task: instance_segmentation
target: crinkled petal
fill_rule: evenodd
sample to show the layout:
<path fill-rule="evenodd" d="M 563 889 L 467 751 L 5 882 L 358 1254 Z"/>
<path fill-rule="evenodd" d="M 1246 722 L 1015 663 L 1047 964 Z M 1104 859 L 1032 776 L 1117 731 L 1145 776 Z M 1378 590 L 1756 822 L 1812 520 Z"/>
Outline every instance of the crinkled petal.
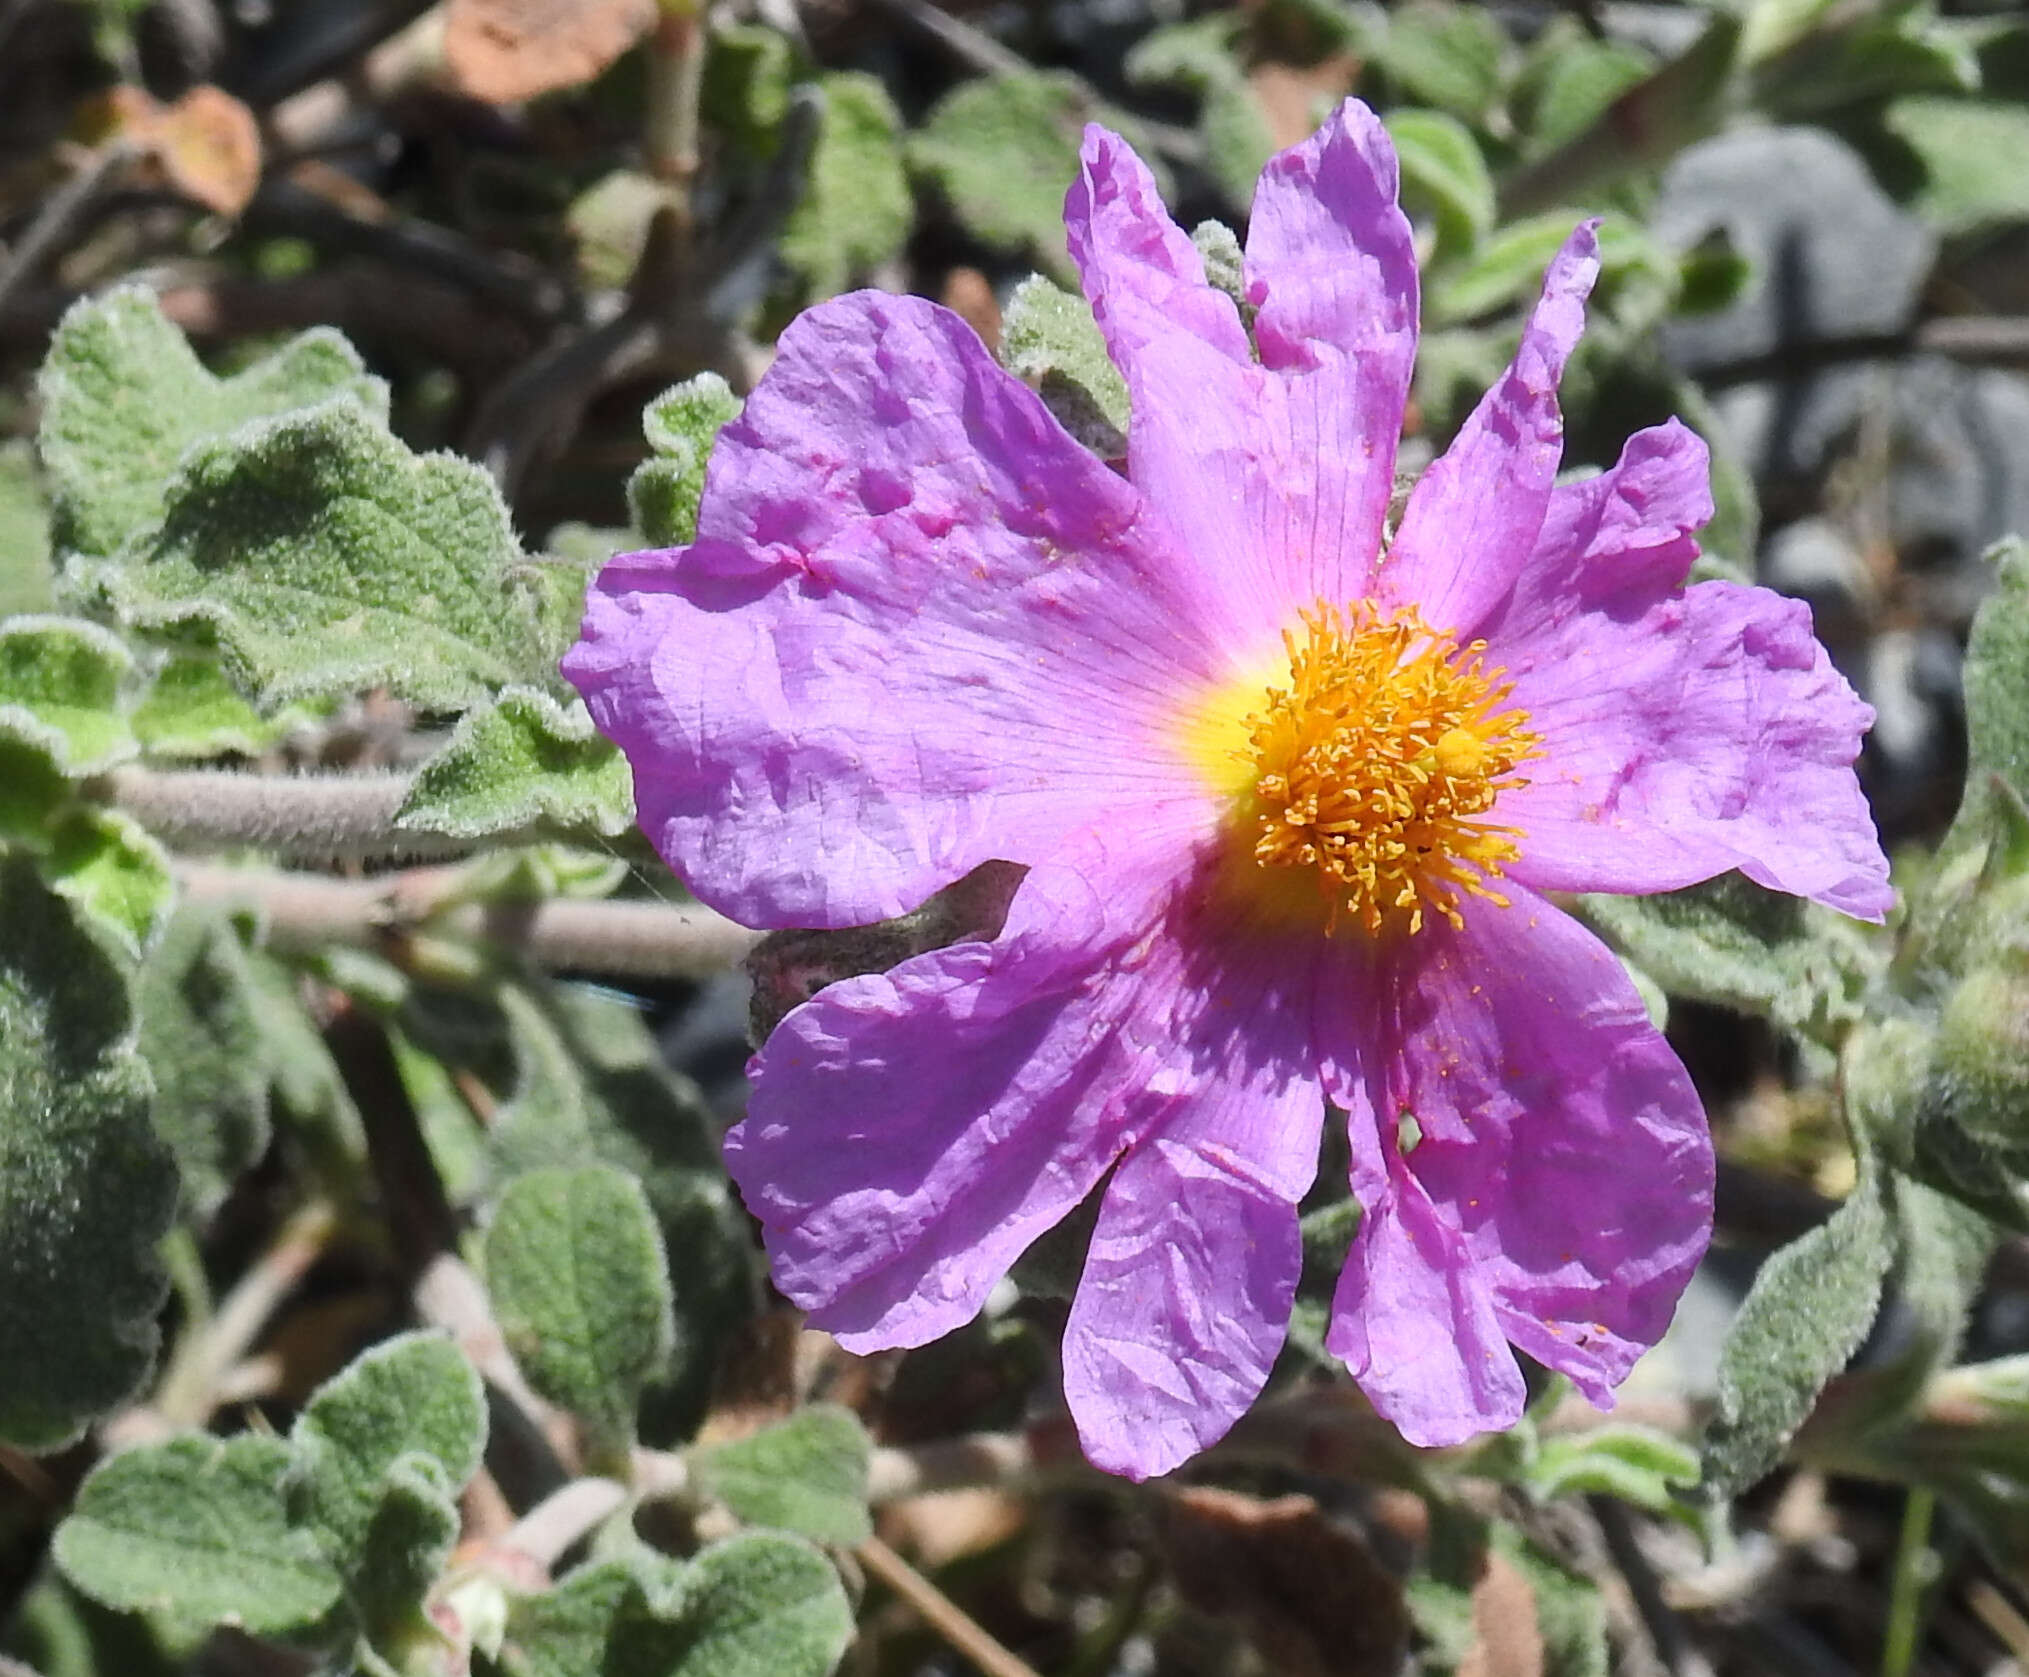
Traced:
<path fill-rule="evenodd" d="M 1486 1289 L 1452 1228 L 1406 1174 L 1389 1193 L 1365 1208 L 1361 1226 L 1334 1295 L 1327 1348 L 1346 1363 L 1365 1395 L 1411 1444 L 1440 1448 L 1513 1425 L 1527 1400 L 1523 1379 Z"/>
<path fill-rule="evenodd" d="M 854 1351 L 921 1344 L 969 1321 L 1018 1255 L 1083 1199 L 1156 1111 L 1164 1042 L 1139 1025 L 1149 999 L 1146 954 L 1165 883 L 1155 851 L 1111 855 L 1095 840 L 1071 862 L 1040 865 L 1023 880 L 1000 938 L 934 950 L 886 972 L 834 983 L 784 1019 L 751 1064 L 748 1116 L 725 1139 L 727 1165 L 761 1228 L 780 1290 Z"/>
<path fill-rule="evenodd" d="M 1247 255 L 1249 298 L 1258 305 L 1261 361 L 1252 361 L 1229 301 L 1203 285 L 1196 253 L 1163 211 L 1145 172 L 1124 144 L 1098 130 L 1087 142 L 1084 177 L 1073 195 L 1073 252 L 1132 394 L 1129 474 L 1184 536 L 1210 591 L 1220 590 L 1219 650 L 1242 667 L 1273 656 L 1283 630 L 1320 599 L 1348 600 L 1368 592 L 1389 498 L 1416 331 L 1416 273 L 1409 228 L 1397 205 L 1393 152 L 1372 113 L 1350 100 L 1316 136 L 1269 163 L 1257 197 Z"/>
<path fill-rule="evenodd" d="M 1106 810 L 1196 794 L 1170 737 L 1180 700 L 1218 675 L 1190 568 L 1138 494 L 1073 442 L 955 315 L 918 299 L 861 292 L 808 311 L 783 334 L 776 362 L 715 448 L 694 546 L 615 559 L 592 590 L 582 639 L 563 667 L 632 764 L 641 826 L 700 898 L 749 925 L 857 925 L 903 912 L 988 858 L 1035 862 Z"/>
<path fill-rule="evenodd" d="M 1170 217 L 1151 173 L 1122 137 L 1094 123 L 1085 128 L 1080 174 L 1067 193 L 1064 211 L 1068 246 L 1112 358 L 1122 369 L 1132 368 L 1139 350 L 1151 340 L 1181 332 L 1194 337 L 1239 366 L 1253 360 L 1248 338 L 1232 299 L 1206 282 L 1202 258 L 1189 237 Z"/>
<path fill-rule="evenodd" d="M 1503 795 L 1496 817 L 1522 831 L 1512 876 L 1540 890 L 1651 892 L 1675 889 L 1735 868 L 1757 882 L 1878 922 L 1891 904 L 1887 862 L 1852 767 L 1874 713 L 1851 690 L 1814 637 L 1808 607 L 1763 589 L 1710 581 L 1631 612 L 1624 596 L 1596 605 L 1583 599 L 1585 565 L 1573 565 L 1579 598 L 1568 615 L 1541 616 L 1522 640 L 1491 639 L 1489 660 L 1505 667 L 1544 751 L 1527 785 Z"/>
<path fill-rule="evenodd" d="M 1533 551 L 1547 514 L 1562 450 L 1562 422 L 1556 394 L 1564 366 L 1583 330 L 1584 304 L 1599 271 L 1594 222 L 1576 228 L 1547 270 L 1540 299 L 1524 327 L 1515 357 L 1505 375 L 1490 388 L 1444 454 L 1427 470 L 1412 492 L 1379 582 L 1391 602 L 1416 605 L 1431 626 L 1456 633 L 1477 622 L 1509 591 Z"/>
<path fill-rule="evenodd" d="M 1461 931 L 1439 922 L 1377 954 L 1348 951 L 1319 1025 L 1329 1091 L 1353 1119 L 1353 1186 L 1366 1212 L 1336 1298 L 1329 1346 L 1345 1359 L 1378 1409 L 1418 1444 L 1445 1445 L 1513 1423 L 1523 1399 L 1508 1343 L 1565 1374 L 1602 1406 L 1641 1351 L 1660 1337 L 1711 1233 L 1713 1163 L 1709 1137 L 1694 1089 L 1614 956 L 1577 923 L 1524 889 L 1510 886 L 1511 907 L 1469 898 Z M 1402 1116 L 1413 1113 L 1418 1137 L 1406 1157 L 1398 1143 Z"/>
<path fill-rule="evenodd" d="M 1533 894 L 1510 885 L 1511 908 L 1472 898 L 1462 932 L 1439 924 L 1430 950 L 1396 981 L 1414 989 L 1401 1014 L 1419 1021 L 1399 1042 L 1399 1077 L 1423 1134 L 1407 1165 L 1452 1228 L 1510 1340 L 1604 1407 L 1638 1355 L 1661 1336 L 1711 1234 L 1714 1166 L 1709 1134 L 1699 1099 L 1676 1055 L 1653 1025 L 1621 962 L 1582 926 Z"/>
<path fill-rule="evenodd" d="M 1297 1205 L 1315 1177 L 1323 1110 L 1310 1036 L 1310 973 L 1305 951 L 1238 945 L 1212 949 L 1186 931 L 1199 953 L 1177 985 L 1169 1117 L 1126 1156 L 1108 1187 L 1063 1341 L 1064 1386 L 1087 1456 L 1096 1466 L 1139 1479 L 1166 1472 L 1221 1438 L 1258 1395 L 1282 1345 L 1302 1261 Z"/>

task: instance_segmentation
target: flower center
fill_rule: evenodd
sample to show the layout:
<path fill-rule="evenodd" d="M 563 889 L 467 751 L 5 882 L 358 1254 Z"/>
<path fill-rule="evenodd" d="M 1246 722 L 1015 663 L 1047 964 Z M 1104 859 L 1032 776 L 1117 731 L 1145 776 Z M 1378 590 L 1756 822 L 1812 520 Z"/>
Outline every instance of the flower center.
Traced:
<path fill-rule="evenodd" d="M 1432 912 L 1459 926 L 1462 893 L 1507 903 L 1489 883 L 1517 853 L 1518 830 L 1481 821 L 1504 789 L 1526 783 L 1514 770 L 1539 753 L 1524 712 L 1503 708 L 1513 688 L 1483 666 L 1484 641 L 1459 646 L 1451 636 L 1427 627 L 1413 607 L 1389 616 L 1322 605 L 1304 614 L 1305 638 L 1284 632 L 1290 677 L 1244 720 L 1253 782 L 1247 807 L 1254 861 L 1263 868 L 1312 870 L 1328 903 L 1328 932 L 1346 915 L 1375 935 L 1393 920 L 1416 932 Z"/>

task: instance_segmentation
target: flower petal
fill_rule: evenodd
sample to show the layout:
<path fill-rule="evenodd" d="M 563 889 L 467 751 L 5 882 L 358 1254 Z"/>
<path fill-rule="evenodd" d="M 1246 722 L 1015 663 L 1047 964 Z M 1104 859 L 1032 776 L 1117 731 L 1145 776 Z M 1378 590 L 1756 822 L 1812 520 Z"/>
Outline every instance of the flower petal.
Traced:
<path fill-rule="evenodd" d="M 1763 589 L 1711 581 L 1634 610 L 1626 592 L 1588 600 L 1583 563 L 1573 567 L 1575 601 L 1562 613 L 1536 615 L 1525 638 L 1494 640 L 1488 661 L 1504 665 L 1545 752 L 1528 785 L 1504 794 L 1496 814 L 1523 833 L 1511 876 L 1539 890 L 1651 892 L 1675 889 L 1736 868 L 1762 885 L 1815 899 L 1843 912 L 1878 922 L 1892 902 L 1887 863 L 1852 766 L 1873 713 L 1851 690 L 1814 637 L 1808 607 Z"/>
<path fill-rule="evenodd" d="M 1367 1204 L 1351 1253 L 1335 1290 L 1326 1347 L 1345 1362 L 1368 1400 L 1413 1445 L 1439 1448 L 1515 1424 L 1525 1406 L 1526 1388 L 1488 1293 L 1454 1231 L 1405 1172 L 1390 1192 Z"/>
<path fill-rule="evenodd" d="M 1473 898 L 1461 932 L 1439 925 L 1432 950 L 1404 978 L 1416 995 L 1403 1009 L 1419 1021 L 1399 1044 L 1402 1083 L 1423 1137 L 1406 1162 L 1460 1241 L 1511 1342 L 1571 1378 L 1588 1398 L 1604 1407 L 1640 1352 L 1660 1338 L 1712 1232 L 1713 1154 L 1701 1104 L 1679 1060 L 1653 1025 L 1621 963 L 1581 925 L 1532 894 L 1515 887 L 1510 909 Z"/>
<path fill-rule="evenodd" d="M 1101 131 L 1088 141 L 1085 177 L 1073 193 L 1073 252 L 1132 395 L 1129 474 L 1186 537 L 1206 583 L 1225 597 L 1220 651 L 1239 664 L 1256 663 L 1280 646 L 1280 633 L 1320 599 L 1348 600 L 1367 593 L 1384 523 L 1415 340 L 1416 274 L 1409 228 L 1397 205 L 1393 151 L 1372 113 L 1350 100 L 1316 136 L 1271 161 L 1261 180 L 1246 259 L 1250 297 L 1259 305 L 1260 364 L 1255 364 L 1227 299 L 1199 284 L 1202 266 L 1127 147 Z"/>
<path fill-rule="evenodd" d="M 1029 390 L 999 368 L 958 317 L 919 299 L 860 292 L 809 311 L 784 332 L 775 364 L 716 446 L 693 547 L 619 557 L 601 573 L 565 671 L 632 763 L 642 828 L 702 900 L 753 926 L 842 926 L 900 914 L 989 857 L 1031 863 L 1122 800 L 1155 804 L 1193 785 L 1168 737 L 1180 698 L 1219 674 L 1173 542 L 1136 492 L 1068 439 Z"/>
<path fill-rule="evenodd" d="M 1580 224 L 1551 263 L 1510 368 L 1488 391 L 1450 446 L 1415 485 L 1382 572 L 1381 585 L 1392 602 L 1417 605 L 1432 626 L 1457 632 L 1475 623 L 1512 587 L 1544 524 L 1561 455 L 1563 432 L 1556 392 L 1564 366 L 1583 330 L 1584 302 L 1600 270 L 1594 222 Z"/>
<path fill-rule="evenodd" d="M 1152 174 L 1123 138 L 1095 123 L 1085 129 L 1080 174 L 1067 193 L 1064 212 L 1068 247 L 1114 362 L 1130 369 L 1140 348 L 1152 340 L 1182 331 L 1242 367 L 1253 360 L 1248 338 L 1232 299 L 1206 282 L 1202 258 L 1189 236 L 1170 218 Z"/>
<path fill-rule="evenodd" d="M 1379 952 L 1348 951 L 1320 1026 L 1329 1090 L 1353 1120 L 1354 1190 L 1366 1213 L 1335 1300 L 1329 1347 L 1346 1360 L 1375 1406 L 1417 1444 L 1448 1444 L 1513 1423 L 1523 1399 L 1508 1342 L 1566 1374 L 1603 1407 L 1640 1352 L 1659 1338 L 1711 1234 L 1713 1164 L 1709 1136 L 1695 1091 L 1615 957 L 1576 922 L 1525 890 L 1513 888 L 1511 907 L 1468 898 L 1462 931 L 1439 921 Z M 1405 1157 L 1396 1134 L 1401 1117 L 1413 1114 L 1418 1139 Z"/>
<path fill-rule="evenodd" d="M 1162 1109 L 1164 1038 L 1141 1015 L 1165 991 L 1145 968 L 1166 882 L 1160 857 L 1167 843 L 1188 855 L 1191 835 L 1155 831 L 1135 853 L 1086 842 L 1068 861 L 1037 866 L 1025 879 L 997 941 L 961 943 L 828 988 L 787 1016 L 752 1062 L 748 1117 L 726 1137 L 726 1163 L 762 1228 L 777 1286 L 855 1351 L 924 1343 L 970 1320 L 1017 1255 L 1091 1192 L 1116 1158 Z"/>
<path fill-rule="evenodd" d="M 1088 1458 L 1100 1468 L 1140 1479 L 1167 1472 L 1222 1437 L 1260 1392 L 1284 1339 L 1302 1259 L 1297 1206 L 1315 1176 L 1324 1108 L 1310 1040 L 1309 963 L 1300 952 L 1255 947 L 1191 972 L 1170 1051 L 1179 1058 L 1166 1121 L 1128 1153 L 1108 1187 L 1063 1341 L 1064 1388 Z"/>

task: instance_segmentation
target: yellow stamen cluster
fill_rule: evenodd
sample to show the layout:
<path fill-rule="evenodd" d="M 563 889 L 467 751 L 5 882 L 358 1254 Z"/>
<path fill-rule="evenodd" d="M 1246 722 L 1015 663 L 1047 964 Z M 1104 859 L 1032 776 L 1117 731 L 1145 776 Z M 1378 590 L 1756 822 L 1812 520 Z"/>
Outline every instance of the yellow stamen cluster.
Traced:
<path fill-rule="evenodd" d="M 1245 722 L 1252 770 L 1253 860 L 1265 867 L 1313 869 L 1326 899 L 1328 930 L 1347 915 L 1374 935 L 1392 923 L 1418 932 L 1428 911 L 1459 925 L 1461 893 L 1507 902 L 1488 884 L 1517 853 L 1517 829 L 1480 822 L 1503 789 L 1524 783 L 1514 770 L 1536 754 L 1537 737 L 1524 731 L 1527 714 L 1503 707 L 1513 689 L 1483 667 L 1484 642 L 1464 645 L 1428 627 L 1413 608 L 1387 617 L 1323 605 L 1303 615 L 1307 638 L 1284 632 L 1290 675 Z"/>

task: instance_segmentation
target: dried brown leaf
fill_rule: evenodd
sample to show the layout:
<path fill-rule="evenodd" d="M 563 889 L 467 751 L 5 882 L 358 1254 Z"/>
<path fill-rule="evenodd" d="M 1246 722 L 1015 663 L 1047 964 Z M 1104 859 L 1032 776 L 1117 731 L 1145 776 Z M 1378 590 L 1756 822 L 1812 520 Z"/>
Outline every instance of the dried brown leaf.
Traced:
<path fill-rule="evenodd" d="M 1296 1495 L 1266 1500 L 1208 1487 L 1188 1487 L 1170 1496 L 1163 1532 L 1165 1551 L 1179 1592 L 1199 1611 L 1238 1621 L 1272 1670 L 1284 1677 L 1391 1677 L 1399 1668 L 1410 1627 L 1399 1581 L 1376 1560 L 1360 1534 L 1327 1518 L 1311 1498 Z"/>
<path fill-rule="evenodd" d="M 455 82 L 462 91 L 490 103 L 513 103 L 586 82 L 598 75 L 649 30 L 656 18 L 655 0 L 450 0 L 445 22 L 444 51 Z"/>
<path fill-rule="evenodd" d="M 260 183 L 262 150 L 257 120 L 243 103 L 215 86 L 201 85 L 166 107 L 141 88 L 121 84 L 85 104 L 74 127 L 90 142 L 124 141 L 138 151 L 142 172 L 216 213 L 233 217 L 243 210 Z"/>
<path fill-rule="evenodd" d="M 244 104 L 215 86 L 197 86 L 162 112 L 155 143 L 155 154 L 170 186 L 218 214 L 239 215 L 253 196 L 261 177 L 262 151 L 257 120 Z"/>
<path fill-rule="evenodd" d="M 1525 1574 L 1512 1561 L 1490 1548 L 1471 1594 L 1474 1643 L 1457 1667 L 1456 1677 L 1544 1677 L 1545 1657 L 1534 1592 Z"/>

